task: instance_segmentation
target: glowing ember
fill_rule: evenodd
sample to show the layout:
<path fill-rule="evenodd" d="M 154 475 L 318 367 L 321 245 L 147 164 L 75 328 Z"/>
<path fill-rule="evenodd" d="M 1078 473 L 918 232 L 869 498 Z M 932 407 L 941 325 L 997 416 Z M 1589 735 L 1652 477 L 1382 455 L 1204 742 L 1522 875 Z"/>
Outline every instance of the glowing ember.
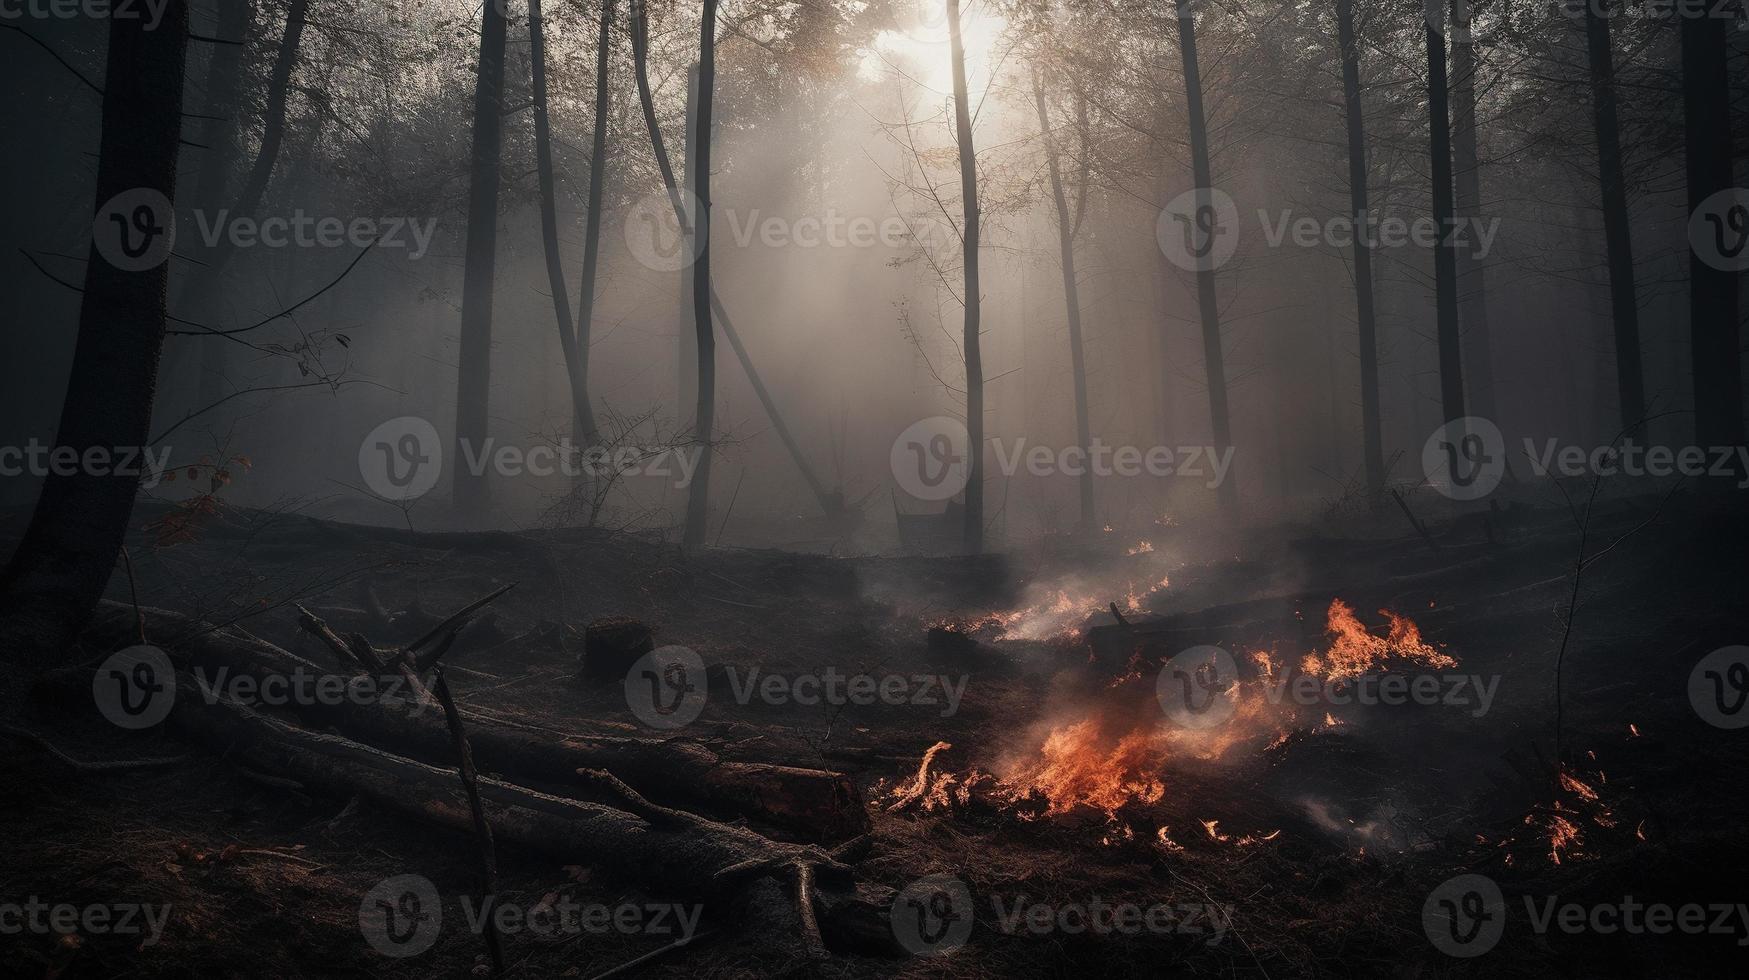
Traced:
<path fill-rule="evenodd" d="M 1379 610 L 1389 621 L 1387 636 L 1381 638 L 1370 633 L 1354 614 L 1352 607 L 1340 599 L 1333 599 L 1327 613 L 1326 633 L 1331 642 L 1328 650 L 1322 654 L 1308 654 L 1302 661 L 1302 668 L 1306 673 L 1335 680 L 1357 677 L 1375 669 L 1386 660 L 1394 657 L 1438 669 L 1456 667 L 1458 661 L 1429 645 L 1422 639 L 1418 626 L 1409 619 L 1386 610 Z"/>
<path fill-rule="evenodd" d="M 1154 552 L 1154 547 L 1150 541 L 1142 540 L 1137 546 L 1127 550 L 1126 554 L 1131 556 L 1150 553 Z"/>

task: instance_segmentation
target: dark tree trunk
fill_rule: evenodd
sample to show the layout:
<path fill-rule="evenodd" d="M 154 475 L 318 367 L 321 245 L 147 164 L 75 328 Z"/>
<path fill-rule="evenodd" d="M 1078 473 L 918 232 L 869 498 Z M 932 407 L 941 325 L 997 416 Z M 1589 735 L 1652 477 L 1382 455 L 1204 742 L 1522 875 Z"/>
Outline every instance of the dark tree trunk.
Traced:
<path fill-rule="evenodd" d="M 693 313 L 698 356 L 698 386 L 695 415 L 695 441 L 701 453 L 689 491 L 683 546 L 689 552 L 703 548 L 708 530 L 708 504 L 714 430 L 715 373 L 710 281 L 711 219 L 710 185 L 712 109 L 715 74 L 715 29 L 717 0 L 705 0 L 701 23 L 697 117 L 693 132 L 695 168 L 690 175 L 696 213 L 693 226 L 698 257 L 693 266 Z"/>
<path fill-rule="evenodd" d="M 1057 218 L 1059 250 L 1066 310 L 1076 416 L 1077 444 L 1088 452 L 1091 442 L 1086 369 L 1074 249 L 1074 238 L 1077 228 L 1064 191 L 1058 150 L 1051 128 L 1042 80 L 1036 70 L 1031 78 L 1041 133 L 1044 138 L 1048 171 Z M 1079 479 L 1079 531 L 1085 534 L 1097 531 L 1092 467 L 1084 466 Z M 1079 191 L 1083 196 L 1087 192 L 1084 186 Z"/>
<path fill-rule="evenodd" d="M 696 325 L 692 323 L 692 298 L 694 269 L 687 263 L 680 271 L 677 299 L 676 390 L 676 410 L 679 427 L 683 432 L 692 429 L 697 420 L 694 408 L 697 399 L 698 373 L 698 352 L 696 342 Z M 698 66 L 696 62 L 689 66 L 682 141 L 682 167 L 675 178 L 681 186 L 686 186 L 696 169 L 695 142 L 698 83 Z M 688 213 L 678 218 L 682 245 L 691 249 L 692 215 Z"/>
<path fill-rule="evenodd" d="M 581 384 L 579 402 L 585 418 L 585 429 L 578 437 L 581 442 L 594 442 L 598 430 L 588 405 L 587 388 L 593 315 L 598 274 L 603 205 L 607 170 L 607 135 L 610 105 L 609 69 L 611 56 L 614 0 L 602 0 L 597 49 L 596 90 L 583 263 L 575 344 L 579 364 L 578 371 Z"/>
<path fill-rule="evenodd" d="M 1197 273 L 1198 300 L 1202 331 L 1213 440 L 1218 451 L 1224 454 L 1231 444 L 1228 398 L 1214 268 L 1202 266 Z M 1196 40 L 1193 4 L 1187 0 L 1177 0 L 1177 23 L 1183 67 L 1194 178 L 1199 194 L 1199 209 L 1213 205 L 1205 199 L 1212 186 L 1209 143 L 1204 109 Z M 1219 488 L 1219 498 L 1223 512 L 1229 518 L 1236 516 L 1238 504 L 1236 484 L 1230 472 Z"/>
<path fill-rule="evenodd" d="M 1384 490 L 1385 474 L 1382 446 L 1376 328 L 1374 303 L 1371 248 L 1364 236 L 1354 236 L 1354 279 L 1360 371 L 1364 461 L 1368 491 L 1376 502 Z M 1365 131 L 1352 0 L 1338 0 L 1337 9 L 1346 117 L 1351 210 L 1357 227 L 1365 227 L 1369 203 Z"/>
<path fill-rule="evenodd" d="M 1452 0 L 1451 14 L 1453 70 L 1452 77 L 1452 97 L 1455 114 L 1452 130 L 1455 171 L 1455 213 L 1461 217 L 1478 218 L 1481 202 L 1475 78 L 1477 65 L 1471 31 L 1470 0 Z M 1496 420 L 1489 311 L 1486 299 L 1486 274 L 1481 257 L 1475 254 L 1476 240 L 1473 232 L 1454 253 L 1469 391 L 1469 411 Z"/>
<path fill-rule="evenodd" d="M 572 437 L 581 446 L 592 445 L 596 428 L 588 397 L 586 355 L 580 349 L 573 327 L 557 234 L 556 197 L 545 62 L 545 42 L 541 0 L 529 0 L 529 20 L 537 174 L 540 198 L 542 235 L 546 266 L 568 379 L 572 405 Z M 578 329 L 586 343 L 587 315 L 585 311 Z M 610 16 L 611 0 L 604 3 L 604 17 Z M 590 223 L 595 226 L 595 206 L 591 204 Z M 592 160 L 592 170 L 599 169 L 598 163 Z"/>
<path fill-rule="evenodd" d="M 711 309 L 777 434 L 826 514 L 833 517 L 843 511 L 842 495 L 825 488 L 804 458 L 799 444 L 782 416 L 712 285 L 710 289 Z M 631 21 L 635 80 L 643 116 L 650 135 L 654 154 L 682 234 L 690 235 L 691 219 L 679 195 L 678 184 L 655 113 L 652 92 L 648 82 L 647 59 L 648 48 L 647 21 L 640 15 L 641 6 L 634 6 Z M 691 390 L 697 363 L 696 356 L 683 362 L 695 370 L 681 372 L 680 391 Z M 695 335 L 682 329 L 681 338 L 690 339 Z M 682 347 L 690 352 L 693 345 L 687 342 Z M 692 114 L 689 108 L 688 121 L 691 130 Z"/>
<path fill-rule="evenodd" d="M 950 37 L 956 133 L 963 205 L 964 326 L 963 343 L 966 374 L 968 481 L 965 492 L 963 549 L 969 554 L 983 552 L 984 517 L 983 470 L 984 425 L 983 410 L 983 376 L 980 343 L 980 294 L 979 259 L 980 231 L 976 159 L 969 104 L 959 0 L 946 0 Z"/>
<path fill-rule="evenodd" d="M 22 540 L 0 580 L 0 612 L 12 674 L 0 689 L 0 718 L 13 715 L 34 678 L 62 652 L 91 615 L 106 586 L 123 543 L 138 488 L 136 476 L 100 475 L 81 469 L 73 474 L 48 476 Z M 126 272 L 106 260 L 94 242 L 88 251 L 77 341 L 55 443 L 84 454 L 146 445 L 166 320 L 167 264 Z M 149 31 L 143 18 L 111 17 L 94 212 L 121 193 L 146 188 L 173 202 L 180 144 L 188 20 L 187 0 L 168 0 L 162 22 Z M 150 220 L 166 228 L 174 215 L 153 213 Z"/>
<path fill-rule="evenodd" d="M 456 512 L 477 517 L 486 502 L 488 490 L 484 474 L 475 475 L 465 464 L 464 444 L 480 452 L 487 434 L 497 211 L 500 178 L 506 21 L 498 2 L 484 2 L 474 112 L 463 295 L 459 346 L 455 460 L 453 490 Z"/>
<path fill-rule="evenodd" d="M 1690 259 L 1691 348 L 1692 354 L 1696 444 L 1703 447 L 1742 446 L 1744 441 L 1741 381 L 1737 273 L 1716 267 L 1694 249 L 1712 245 L 1701 239 L 1692 243 Z M 1725 20 L 1716 17 L 1686 16 L 1681 18 L 1681 52 L 1688 210 L 1693 216 L 1712 195 L 1733 187 L 1732 135 L 1727 62 L 1730 53 Z M 1728 230 L 1702 226 L 1699 233 L 1727 235 Z M 1731 485 L 1724 479 L 1708 481 L 1720 490 Z"/>
<path fill-rule="evenodd" d="M 1439 230 L 1434 257 L 1436 288 L 1436 323 L 1443 422 L 1450 422 L 1466 415 L 1458 313 L 1455 253 L 1450 241 L 1454 211 L 1452 166 L 1443 7 L 1443 0 L 1435 0 L 1427 10 L 1426 36 L 1428 67 L 1429 120 L 1433 217 Z"/>
<path fill-rule="evenodd" d="M 241 155 L 241 105 L 244 43 L 252 20 L 253 0 L 219 0 L 215 3 L 218 37 L 238 43 L 212 45 L 204 81 L 203 119 L 198 140 L 203 146 L 193 193 L 192 206 L 213 211 L 227 206 L 231 177 Z M 203 343 L 184 339 L 180 344 L 172 340 L 167 347 L 158 397 L 160 412 L 196 410 L 206 403 L 195 403 L 200 388 L 199 371 L 208 347 L 225 343 L 216 339 Z M 218 323 L 217 307 L 195 308 L 188 303 L 190 299 L 210 300 L 214 291 L 203 285 L 211 255 L 201 254 L 200 263 L 187 272 L 175 292 L 177 315 L 202 323 Z M 195 296 L 194 285 L 202 285 L 203 297 Z"/>
<path fill-rule="evenodd" d="M 287 10 L 286 26 L 269 80 L 261 143 L 250 171 L 227 216 L 231 220 L 254 217 L 259 210 L 275 168 L 283 141 L 291 76 L 295 67 L 308 12 L 309 0 L 293 0 Z M 221 275 L 235 250 L 228 235 L 223 237 L 190 279 L 185 304 L 199 316 L 207 316 L 217 309 L 222 286 Z M 196 338 L 201 346 L 200 371 L 196 387 L 197 403 L 191 408 L 196 412 L 213 404 L 229 393 L 223 390 L 231 365 L 232 342 L 222 338 Z"/>
<path fill-rule="evenodd" d="M 1589 3 L 1585 5 L 1589 71 L 1592 91 L 1594 132 L 1596 137 L 1614 336 L 1617 389 L 1622 430 L 1637 429 L 1646 415 L 1643 387 L 1634 262 L 1617 113 L 1611 33 L 1608 19 Z"/>

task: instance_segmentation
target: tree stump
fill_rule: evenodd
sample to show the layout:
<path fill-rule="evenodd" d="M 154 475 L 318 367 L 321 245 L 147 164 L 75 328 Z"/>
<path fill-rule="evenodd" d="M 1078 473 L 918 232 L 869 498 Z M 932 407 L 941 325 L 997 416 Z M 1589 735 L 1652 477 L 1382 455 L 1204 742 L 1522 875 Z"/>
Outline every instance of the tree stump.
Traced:
<path fill-rule="evenodd" d="M 622 680 L 637 660 L 654 649 L 652 628 L 640 621 L 626 617 L 610 617 L 593 621 L 586 627 L 585 646 L 581 667 L 582 676 L 587 681 L 598 683 Z"/>

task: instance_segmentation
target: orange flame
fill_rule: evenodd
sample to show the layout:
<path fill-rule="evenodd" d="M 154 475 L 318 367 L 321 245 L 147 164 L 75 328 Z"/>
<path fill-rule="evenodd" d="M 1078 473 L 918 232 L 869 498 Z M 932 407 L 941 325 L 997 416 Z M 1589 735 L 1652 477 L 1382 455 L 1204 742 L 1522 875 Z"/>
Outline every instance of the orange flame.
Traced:
<path fill-rule="evenodd" d="M 1302 659 L 1302 671 L 1332 680 L 1352 678 L 1372 671 L 1389 658 L 1395 657 L 1433 668 L 1448 668 L 1457 666 L 1456 660 L 1429 645 L 1423 640 L 1418 626 L 1408 618 L 1384 609 L 1378 610 L 1389 622 L 1387 635 L 1381 638 L 1370 633 L 1354 614 L 1352 607 L 1339 598 L 1332 600 L 1327 613 L 1326 634 L 1332 642 L 1324 654 L 1311 653 Z"/>

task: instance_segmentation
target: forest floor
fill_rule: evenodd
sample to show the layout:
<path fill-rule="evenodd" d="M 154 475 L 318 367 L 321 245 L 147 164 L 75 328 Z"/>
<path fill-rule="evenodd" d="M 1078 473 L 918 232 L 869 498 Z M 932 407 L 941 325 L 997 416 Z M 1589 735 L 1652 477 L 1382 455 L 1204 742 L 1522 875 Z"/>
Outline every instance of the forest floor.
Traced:
<path fill-rule="evenodd" d="M 712 665 L 704 712 L 680 733 L 734 759 L 836 769 L 865 791 L 874 846 L 856 866 L 860 881 L 902 891 L 927 875 L 957 879 L 970 897 L 971 935 L 935 957 L 836 944 L 829 961 L 798 962 L 706 909 L 697 940 L 637 968 L 641 976 L 1707 976 L 1741 960 L 1749 935 L 1749 732 L 1710 725 L 1690 702 L 1691 670 L 1708 652 L 1749 638 L 1742 574 L 1749 523 L 1705 518 L 1688 494 L 1599 500 L 1584 530 L 1590 563 L 1573 591 L 1580 529 L 1557 495 L 1481 518 L 1444 519 L 1424 500 L 1435 541 L 1407 532 L 1400 515 L 1338 522 L 1231 532 L 1160 526 L 1093 546 L 1038 548 L 1000 558 L 845 558 L 721 549 L 688 560 L 654 537 L 575 531 L 415 534 L 257 511 L 223 510 L 190 540 L 163 547 L 144 529 L 132 537 L 133 584 L 118 573 L 109 595 L 236 627 L 314 660 L 321 649 L 297 628 L 295 602 L 338 622 L 369 588 L 384 606 L 443 614 L 509 582 L 494 623 L 446 657 L 456 695 L 469 708 L 560 730 L 648 735 L 619 683 L 589 684 L 578 675 L 583 625 L 601 616 L 633 616 Z M 480 887 L 473 840 L 355 800 L 305 792 L 164 732 L 129 733 L 106 723 L 86 698 L 83 709 L 41 704 L 28 722 L 64 752 L 85 760 L 189 754 L 184 763 L 140 771 L 78 772 L 21 739 L 0 763 L 5 834 L 0 901 L 168 906 L 159 936 L 0 934 L 0 976 L 483 976 L 484 948 L 461 903 Z M 1463 703 L 1258 707 L 1223 737 L 1158 742 L 1157 661 L 1180 647 L 1216 643 L 1247 664 L 1331 652 L 1332 600 L 1346 602 L 1372 637 L 1386 637 L 1384 610 L 1406 617 L 1473 687 Z M 527 907 L 564 900 L 613 908 L 686 900 L 592 870 L 501 845 L 499 900 Z M 674 935 L 652 928 L 504 937 L 512 975 L 592 977 L 670 944 Z M 442 895 L 444 928 L 431 949 L 406 959 L 380 955 L 361 936 L 360 903 L 377 882 L 407 874 L 427 877 Z M 1422 916 L 1459 874 L 1484 874 L 1506 897 L 1504 935 L 1485 955 L 1459 959 L 1436 949 Z M 1534 924 L 1548 903 L 1617 908 L 1624 903 L 1732 906 L 1716 929 L 1658 934 Z M 875 704 L 803 705 L 748 691 L 749 671 L 791 679 L 826 671 L 904 680 L 906 695 Z M 1113 623 L 1109 602 L 1134 626 L 1166 621 L 1173 632 L 1128 663 L 1092 657 L 1088 630 Z M 1167 910 L 1164 928 L 1087 929 L 1074 913 L 1104 906 Z M 1566 785 L 1553 786 L 1555 661 L 1564 637 Z M 935 798 L 903 802 L 925 752 L 943 741 L 920 788 Z M 1010 917 L 1020 907 L 1049 909 L 1049 918 Z M 75 659 L 93 664 L 111 651 L 91 647 Z"/>

